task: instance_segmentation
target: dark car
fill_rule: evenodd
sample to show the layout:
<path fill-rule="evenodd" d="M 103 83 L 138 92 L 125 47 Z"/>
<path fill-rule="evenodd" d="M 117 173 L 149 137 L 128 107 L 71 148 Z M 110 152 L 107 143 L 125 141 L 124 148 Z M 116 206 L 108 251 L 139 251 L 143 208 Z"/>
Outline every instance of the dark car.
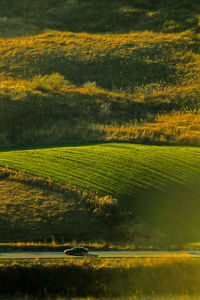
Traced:
<path fill-rule="evenodd" d="M 64 250 L 64 253 L 67 255 L 82 256 L 86 255 L 88 253 L 88 249 L 84 247 L 72 247 L 74 248 Z"/>

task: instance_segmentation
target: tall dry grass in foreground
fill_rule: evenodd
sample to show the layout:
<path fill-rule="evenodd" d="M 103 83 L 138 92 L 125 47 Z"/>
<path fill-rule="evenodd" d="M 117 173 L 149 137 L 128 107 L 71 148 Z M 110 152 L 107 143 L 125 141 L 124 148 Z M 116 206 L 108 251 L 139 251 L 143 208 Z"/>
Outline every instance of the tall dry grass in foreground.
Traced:
<path fill-rule="evenodd" d="M 0 280 L 1 280 L 0 295 L 9 291 L 11 295 L 17 292 L 41 295 L 56 294 L 72 296 L 116 297 L 122 297 L 125 299 L 134 295 L 141 296 L 151 296 L 166 295 L 170 296 L 177 295 L 198 295 L 200 292 L 200 261 L 185 256 L 175 256 L 158 259 L 153 258 L 141 259 L 116 259 L 94 260 L 88 259 L 78 260 L 54 261 L 42 261 L 38 259 L 31 261 L 12 261 L 0 263 Z"/>
<path fill-rule="evenodd" d="M 11 296 L 6 296 L 1 297 L 0 295 L 0 300 L 67 300 L 71 299 L 76 300 L 122 300 L 199 300 L 200 296 L 192 296 L 186 295 L 172 296 L 174 295 L 168 296 L 169 295 L 161 296 L 143 296 L 137 295 L 125 297 L 121 296 L 122 297 L 97 297 L 76 297 L 70 298 L 66 296 L 55 296 L 37 297 L 29 295 L 22 295 L 20 296 L 18 295 L 10 297 Z"/>

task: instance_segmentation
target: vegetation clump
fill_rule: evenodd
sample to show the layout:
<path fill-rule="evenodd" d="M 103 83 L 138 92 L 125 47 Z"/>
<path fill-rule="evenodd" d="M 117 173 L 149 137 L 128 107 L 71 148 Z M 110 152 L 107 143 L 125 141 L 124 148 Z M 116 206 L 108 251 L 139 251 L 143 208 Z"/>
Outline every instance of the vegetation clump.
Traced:
<path fill-rule="evenodd" d="M 33 88 L 37 89 L 38 90 L 43 90 L 47 89 L 57 90 L 70 84 L 70 82 L 66 80 L 65 80 L 64 76 L 63 76 L 58 73 L 52 73 L 54 74 L 41 76 L 42 75 L 37 75 L 33 77 L 32 82 Z"/>

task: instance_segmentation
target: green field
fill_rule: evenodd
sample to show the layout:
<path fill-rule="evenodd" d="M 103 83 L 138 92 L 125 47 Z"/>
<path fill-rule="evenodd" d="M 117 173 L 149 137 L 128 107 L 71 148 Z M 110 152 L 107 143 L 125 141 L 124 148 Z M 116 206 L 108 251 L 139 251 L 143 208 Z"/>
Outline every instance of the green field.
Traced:
<path fill-rule="evenodd" d="M 96 191 L 104 195 L 111 195 L 117 199 L 123 211 L 127 214 L 132 213 L 132 219 L 138 217 L 143 221 L 177 238 L 185 238 L 189 241 L 198 240 L 200 237 L 200 220 L 199 216 L 200 204 L 199 198 L 200 194 L 199 179 L 200 181 L 199 161 L 200 149 L 195 147 L 156 146 L 124 144 L 101 144 L 97 145 L 68 146 L 36 149 L 18 149 L 2 150 L 0 153 L 0 164 L 11 168 L 24 170 L 32 174 L 39 175 L 63 183 L 68 182 L 76 186 L 93 191 Z"/>

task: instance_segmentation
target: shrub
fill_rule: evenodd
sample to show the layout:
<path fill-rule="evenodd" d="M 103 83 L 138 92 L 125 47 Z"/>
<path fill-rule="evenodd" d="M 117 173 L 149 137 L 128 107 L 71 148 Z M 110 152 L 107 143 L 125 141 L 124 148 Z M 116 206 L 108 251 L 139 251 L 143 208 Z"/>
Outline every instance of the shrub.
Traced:
<path fill-rule="evenodd" d="M 65 79 L 66 78 L 58 73 L 52 73 L 51 75 L 47 75 L 41 76 L 43 75 L 37 75 L 33 77 L 32 82 L 34 88 L 37 89 L 51 89 L 58 90 L 64 86 L 69 85 L 70 83 L 69 81 Z"/>
<path fill-rule="evenodd" d="M 93 82 L 87 81 L 89 82 L 87 82 L 83 84 L 83 88 L 90 89 L 88 90 L 93 90 L 97 89 L 97 86 L 95 81 Z"/>

